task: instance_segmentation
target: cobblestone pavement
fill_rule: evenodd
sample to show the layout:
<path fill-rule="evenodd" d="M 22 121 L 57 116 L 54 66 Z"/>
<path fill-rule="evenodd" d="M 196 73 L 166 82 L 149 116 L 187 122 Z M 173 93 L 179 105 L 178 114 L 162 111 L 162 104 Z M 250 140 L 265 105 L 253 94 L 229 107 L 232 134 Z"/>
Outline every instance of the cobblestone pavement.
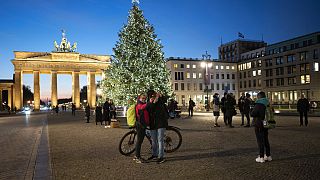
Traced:
<path fill-rule="evenodd" d="M 43 123 L 47 116 L 46 114 L 38 114 L 29 116 L 24 115 L 5 117 L 0 117 L 0 179 L 32 179 L 34 174 L 34 170 L 36 163 L 37 153 L 41 135 L 43 127 Z"/>
<path fill-rule="evenodd" d="M 94 123 L 85 123 L 83 112 L 78 112 L 74 118 L 68 112 L 62 115 L 48 115 L 49 125 L 49 139 L 54 179 L 172 179 L 320 179 L 320 147 L 319 143 L 320 135 L 320 119 L 315 117 L 310 118 L 309 127 L 299 127 L 298 117 L 277 117 L 278 127 L 269 132 L 273 162 L 259 163 L 254 162 L 258 151 L 253 128 L 240 127 L 240 117 L 236 117 L 234 122 L 235 128 L 228 128 L 223 126 L 219 128 L 214 128 L 211 114 L 197 114 L 191 118 L 183 117 L 179 119 L 170 120 L 170 124 L 181 128 L 183 139 L 182 145 L 178 151 L 166 155 L 167 161 L 161 165 L 151 162 L 143 164 L 137 164 L 132 160 L 132 156 L 124 156 L 119 153 L 118 146 L 121 137 L 129 130 L 124 126 L 125 122 L 122 119 L 122 128 L 111 129 Z M 148 158 L 150 147 L 145 141 L 143 149 L 143 157 Z M 222 126 L 222 116 L 219 120 Z"/>

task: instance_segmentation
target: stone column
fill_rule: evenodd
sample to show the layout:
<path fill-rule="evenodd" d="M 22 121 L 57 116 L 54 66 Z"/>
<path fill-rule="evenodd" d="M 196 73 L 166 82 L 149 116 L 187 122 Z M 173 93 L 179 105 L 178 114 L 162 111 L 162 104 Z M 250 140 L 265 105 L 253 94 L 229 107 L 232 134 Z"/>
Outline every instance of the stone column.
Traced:
<path fill-rule="evenodd" d="M 57 73 L 56 71 L 52 71 L 51 74 L 51 105 L 53 106 L 57 106 L 58 102 L 57 101 Z"/>
<path fill-rule="evenodd" d="M 35 71 L 33 72 L 34 78 L 34 110 L 38 110 L 36 111 L 40 110 L 40 73 L 39 71 Z"/>
<path fill-rule="evenodd" d="M 87 100 L 91 108 L 94 108 L 96 105 L 96 91 L 95 76 L 95 72 L 88 72 L 87 75 L 87 85 L 88 83 L 87 92 Z"/>
<path fill-rule="evenodd" d="M 23 106 L 23 89 L 22 87 L 23 83 L 22 85 L 23 79 L 22 81 L 23 75 L 22 77 L 23 73 L 22 71 L 15 71 L 15 80 L 14 84 L 15 88 L 15 98 L 14 107 L 18 108 L 17 109 L 17 110 L 21 110 Z"/>
<path fill-rule="evenodd" d="M 8 90 L 8 105 L 11 109 L 12 111 L 12 88 L 11 86 Z"/>
<path fill-rule="evenodd" d="M 1 112 L 4 108 L 3 107 L 3 103 L 2 105 L 3 101 L 2 92 L 3 92 L 1 88 L 0 91 L 0 108 Z"/>
<path fill-rule="evenodd" d="M 79 72 L 72 72 L 72 99 L 73 103 L 75 103 L 76 108 L 80 108 L 80 92 L 79 77 Z"/>

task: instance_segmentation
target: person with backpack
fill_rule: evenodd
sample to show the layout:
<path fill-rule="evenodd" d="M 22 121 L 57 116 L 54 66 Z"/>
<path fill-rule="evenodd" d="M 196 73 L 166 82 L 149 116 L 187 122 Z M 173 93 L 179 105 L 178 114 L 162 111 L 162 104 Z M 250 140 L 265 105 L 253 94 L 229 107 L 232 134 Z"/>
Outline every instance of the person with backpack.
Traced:
<path fill-rule="evenodd" d="M 195 107 L 195 103 L 190 97 L 189 101 L 189 105 L 188 109 L 189 117 L 191 116 L 192 118 L 193 114 L 193 108 Z"/>
<path fill-rule="evenodd" d="M 306 99 L 304 94 L 302 94 L 301 97 L 302 98 L 298 100 L 297 107 L 297 111 L 299 112 L 300 118 L 300 126 L 303 126 L 303 115 L 305 118 L 305 126 L 309 125 L 308 124 L 308 113 L 310 109 L 310 104 L 308 100 L 309 99 Z"/>
<path fill-rule="evenodd" d="M 159 93 L 155 94 L 153 94 L 150 98 L 152 103 L 149 114 L 150 114 L 150 131 L 152 142 L 152 156 L 147 159 L 150 160 L 157 158 L 157 163 L 159 164 L 165 162 L 164 153 L 164 137 L 165 131 L 168 126 L 168 122 L 169 114 L 168 109 L 165 103 L 166 102 L 166 98 Z"/>
<path fill-rule="evenodd" d="M 255 128 L 255 132 L 258 145 L 259 149 L 259 155 L 256 159 L 256 162 L 260 163 L 264 163 L 266 161 L 272 161 L 272 158 L 270 152 L 270 146 L 268 136 L 268 129 L 264 127 L 264 122 L 266 114 L 266 109 L 269 104 L 270 104 L 268 99 L 266 97 L 265 92 L 262 91 L 257 94 L 257 98 L 258 98 L 255 103 L 255 105 L 252 111 L 251 110 L 251 115 L 253 118 L 253 125 Z M 266 152 L 266 154 L 263 153 Z"/>
<path fill-rule="evenodd" d="M 220 115 L 220 107 L 219 94 L 217 93 L 215 93 L 213 97 L 213 109 L 214 123 L 214 127 L 221 127 L 218 124 L 218 119 Z"/>

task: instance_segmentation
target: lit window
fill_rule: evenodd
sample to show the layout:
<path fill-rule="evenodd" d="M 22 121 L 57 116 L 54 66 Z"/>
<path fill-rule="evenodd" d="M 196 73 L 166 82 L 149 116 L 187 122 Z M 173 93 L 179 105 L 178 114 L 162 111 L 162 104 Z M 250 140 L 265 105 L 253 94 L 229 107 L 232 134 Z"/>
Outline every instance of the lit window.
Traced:
<path fill-rule="evenodd" d="M 195 70 L 196 66 L 197 65 L 192 65 L 192 69 L 193 67 Z"/>
<path fill-rule="evenodd" d="M 190 68 L 190 64 L 188 64 L 187 63 L 186 68 Z"/>
<path fill-rule="evenodd" d="M 235 66 L 232 66 L 231 69 L 234 70 L 235 68 Z"/>
<path fill-rule="evenodd" d="M 174 68 L 178 68 L 178 64 L 174 64 Z"/>
<path fill-rule="evenodd" d="M 256 75 L 256 71 L 253 71 L 253 77 L 257 76 Z"/>
<path fill-rule="evenodd" d="M 190 73 L 186 73 L 186 78 L 189 79 L 190 77 Z"/>
<path fill-rule="evenodd" d="M 247 65 L 247 69 L 251 69 L 251 62 L 248 62 Z"/>
<path fill-rule="evenodd" d="M 260 76 L 262 74 L 260 69 L 259 71 L 258 69 L 258 76 Z"/>
<path fill-rule="evenodd" d="M 301 77 L 301 84 L 305 84 L 305 76 L 303 74 Z"/>
<path fill-rule="evenodd" d="M 193 79 L 196 79 L 196 73 L 193 73 Z"/>
<path fill-rule="evenodd" d="M 223 70 L 224 68 L 224 66 L 220 66 L 220 69 Z"/>
<path fill-rule="evenodd" d="M 314 71 L 318 72 L 319 70 L 319 64 L 320 63 L 316 62 L 314 64 Z"/>
<path fill-rule="evenodd" d="M 230 67 L 228 66 L 226 66 L 227 71 Z"/>
<path fill-rule="evenodd" d="M 306 75 L 305 79 L 305 83 L 308 84 L 310 83 L 310 75 Z"/>
<path fill-rule="evenodd" d="M 199 79 L 203 78 L 202 77 L 202 73 L 199 73 Z"/>
<path fill-rule="evenodd" d="M 216 67 L 216 70 L 220 69 L 219 68 L 218 64 Z"/>

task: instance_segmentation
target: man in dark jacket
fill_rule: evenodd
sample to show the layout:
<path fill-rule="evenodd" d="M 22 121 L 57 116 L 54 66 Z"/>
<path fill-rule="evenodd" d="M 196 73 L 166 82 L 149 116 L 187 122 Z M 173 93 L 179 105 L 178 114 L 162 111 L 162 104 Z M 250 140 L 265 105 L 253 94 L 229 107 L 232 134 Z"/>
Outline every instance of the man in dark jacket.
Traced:
<path fill-rule="evenodd" d="M 259 149 L 259 155 L 257 159 L 256 157 L 256 162 L 261 163 L 272 160 L 270 153 L 270 146 L 268 138 L 268 129 L 264 128 L 263 123 L 264 118 L 265 120 L 265 115 L 266 107 L 268 106 L 269 102 L 269 101 L 266 97 L 265 93 L 261 91 L 257 94 L 257 98 L 258 98 L 252 111 L 251 112 L 251 116 L 253 117 L 254 121 L 255 132 Z M 264 154 L 264 149 L 266 150 L 266 154 Z"/>
<path fill-rule="evenodd" d="M 150 130 L 152 141 L 152 156 L 147 159 L 149 160 L 153 160 L 151 159 L 158 158 L 156 163 L 161 163 L 165 162 L 164 155 L 164 134 L 166 129 L 168 125 L 168 120 L 169 116 L 167 107 L 165 103 L 166 101 L 165 97 L 158 93 L 158 94 L 152 96 L 151 99 L 154 99 L 153 103 L 150 114 Z"/>
<path fill-rule="evenodd" d="M 310 109 L 310 105 L 308 99 L 305 98 L 304 94 L 302 94 L 301 97 L 302 98 L 298 100 L 297 107 L 297 111 L 299 112 L 300 116 L 300 126 L 303 126 L 303 115 L 305 118 L 305 126 L 309 125 L 308 124 L 308 112 Z"/>
<path fill-rule="evenodd" d="M 247 120 L 247 125 L 243 126 L 246 127 L 250 127 L 250 108 L 252 103 L 252 99 L 249 97 L 252 96 L 248 93 L 246 93 L 246 96 L 244 100 L 243 107 L 243 113 Z M 242 123 L 244 123 L 244 120 L 242 120 Z"/>
<path fill-rule="evenodd" d="M 224 94 L 224 97 L 221 98 L 221 110 L 224 116 L 224 122 L 227 127 L 228 124 L 228 119 L 227 121 L 226 111 L 225 104 L 226 98 L 228 93 L 226 91 Z"/>
<path fill-rule="evenodd" d="M 103 106 L 103 120 L 105 121 L 105 125 L 106 127 L 110 127 L 111 120 L 110 115 L 110 106 L 109 99 L 107 98 Z"/>
<path fill-rule="evenodd" d="M 85 109 L 85 116 L 86 114 L 87 122 L 85 123 L 89 123 L 90 117 L 90 108 L 89 104 L 88 104 Z"/>
<path fill-rule="evenodd" d="M 241 120 L 242 120 L 241 126 L 245 125 L 244 124 L 244 115 L 245 117 L 244 110 L 244 105 L 246 97 L 245 98 L 245 93 L 242 93 L 241 97 L 238 99 L 238 105 L 241 116 Z"/>
<path fill-rule="evenodd" d="M 189 102 L 189 106 L 188 108 L 189 116 L 191 116 L 192 118 L 193 114 L 193 109 L 195 105 L 195 103 L 190 97 Z"/>

